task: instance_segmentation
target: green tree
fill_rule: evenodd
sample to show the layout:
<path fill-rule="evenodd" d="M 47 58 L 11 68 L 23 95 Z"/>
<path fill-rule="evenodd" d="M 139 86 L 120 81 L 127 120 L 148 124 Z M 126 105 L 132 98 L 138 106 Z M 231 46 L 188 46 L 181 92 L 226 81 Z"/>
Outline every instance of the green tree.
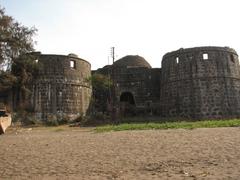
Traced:
<path fill-rule="evenodd" d="M 10 16 L 6 15 L 4 9 L 0 7 L 0 92 L 14 87 L 22 92 L 26 91 L 26 87 L 32 78 L 34 74 L 36 67 L 36 63 L 32 54 L 27 54 L 34 50 L 34 42 L 32 38 L 36 31 L 35 27 L 29 28 L 21 24 L 14 19 Z M 19 94 L 24 94 L 23 92 Z"/>
<path fill-rule="evenodd" d="M 11 68 L 11 66 L 14 62 L 20 55 L 25 54 L 34 50 L 33 45 L 34 47 L 34 42 L 32 38 L 36 31 L 35 27 L 29 28 L 27 27 L 22 25 L 11 17 L 5 14 L 5 10 L 4 9 L 0 7 L 0 66 L 1 70 L 5 69 L 6 70 L 12 69 Z"/>
<path fill-rule="evenodd" d="M 14 82 L 15 84 L 17 80 L 16 77 L 9 73 L 4 71 L 2 71 L 0 75 L 0 92 L 2 91 L 6 91 L 12 88 L 13 84 Z"/>
<path fill-rule="evenodd" d="M 14 96 L 18 100 L 14 103 L 17 107 L 25 103 L 26 95 L 29 91 L 28 87 L 34 76 L 36 72 L 37 66 L 37 62 L 34 60 L 36 59 L 32 53 L 30 53 L 34 51 L 34 44 L 33 37 L 37 30 L 33 27 L 30 28 L 23 25 L 18 22 L 12 17 L 5 14 L 5 10 L 0 6 L 0 93 L 8 94 L 9 91 L 13 92 Z"/>

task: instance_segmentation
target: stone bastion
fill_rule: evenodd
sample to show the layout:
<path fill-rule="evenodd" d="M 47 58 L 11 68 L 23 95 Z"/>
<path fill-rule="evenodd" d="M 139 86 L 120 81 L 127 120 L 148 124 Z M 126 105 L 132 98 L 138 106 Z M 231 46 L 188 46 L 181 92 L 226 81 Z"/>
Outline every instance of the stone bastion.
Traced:
<path fill-rule="evenodd" d="M 238 56 L 235 50 L 228 47 L 197 47 L 195 48 L 181 49 L 168 53 L 163 56 L 161 74 L 161 89 L 160 93 L 161 115 L 167 117 L 183 117 L 200 119 L 205 118 L 219 118 L 240 117 L 240 72 Z"/>
<path fill-rule="evenodd" d="M 66 56 L 62 55 L 51 55 L 36 53 L 36 60 L 39 64 L 40 69 L 37 77 L 32 85 L 32 89 L 31 102 L 33 108 L 36 113 L 37 117 L 44 120 L 55 118 L 60 119 L 73 119 L 79 116 L 85 115 L 88 110 L 90 102 L 91 96 L 92 88 L 87 80 L 91 75 L 91 67 L 90 63 L 78 57 L 74 54 L 70 54 Z"/>

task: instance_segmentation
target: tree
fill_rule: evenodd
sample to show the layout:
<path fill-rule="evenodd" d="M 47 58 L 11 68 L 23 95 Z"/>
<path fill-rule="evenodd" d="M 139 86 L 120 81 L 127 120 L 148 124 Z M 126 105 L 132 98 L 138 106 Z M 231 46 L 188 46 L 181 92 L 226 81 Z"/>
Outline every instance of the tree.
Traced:
<path fill-rule="evenodd" d="M 1 89 L 0 93 L 2 91 L 6 91 L 12 88 L 14 82 L 15 83 L 17 81 L 16 77 L 9 73 L 4 71 L 2 71 L 0 75 L 0 91 Z"/>
<path fill-rule="evenodd" d="M 25 54 L 34 50 L 33 46 L 34 44 L 33 40 L 32 38 L 36 31 L 35 27 L 29 28 L 27 27 L 22 25 L 18 22 L 14 20 L 11 16 L 5 15 L 5 10 L 0 7 L 0 66 L 1 70 L 5 69 L 6 70 L 12 69 L 11 68 L 11 66 L 17 58 L 21 55 Z"/>
<path fill-rule="evenodd" d="M 31 53 L 34 49 L 34 42 L 32 38 L 35 34 L 37 30 L 33 27 L 29 28 L 23 25 L 18 22 L 12 17 L 5 14 L 5 10 L 0 6 L 0 92 L 5 92 L 10 89 L 14 89 L 14 92 L 18 92 L 18 99 L 23 99 L 25 95 L 28 90 L 27 86 L 31 81 L 33 76 L 36 71 L 36 62 L 33 55 Z"/>
<path fill-rule="evenodd" d="M 112 86 L 112 82 L 110 78 L 110 77 L 104 75 L 102 74 L 96 73 L 91 76 L 91 77 L 86 80 L 89 81 L 90 81 L 92 85 L 93 93 L 93 102 L 94 110 L 97 111 L 103 112 L 103 113 L 107 111 L 107 105 L 110 99 L 110 90 Z"/>

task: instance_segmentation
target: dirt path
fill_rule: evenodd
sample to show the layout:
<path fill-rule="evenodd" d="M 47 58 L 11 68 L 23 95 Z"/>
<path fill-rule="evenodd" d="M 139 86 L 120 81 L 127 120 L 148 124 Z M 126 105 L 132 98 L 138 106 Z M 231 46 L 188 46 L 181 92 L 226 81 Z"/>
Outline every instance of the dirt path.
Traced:
<path fill-rule="evenodd" d="M 0 137 L 0 179 L 104 179 L 189 179 L 240 179 L 240 128 L 226 128 L 204 129 L 185 130 L 181 129 L 177 130 L 159 130 L 131 131 L 100 133 L 95 133 L 91 131 L 73 128 L 69 130 L 24 130 L 18 133 L 10 132 Z"/>

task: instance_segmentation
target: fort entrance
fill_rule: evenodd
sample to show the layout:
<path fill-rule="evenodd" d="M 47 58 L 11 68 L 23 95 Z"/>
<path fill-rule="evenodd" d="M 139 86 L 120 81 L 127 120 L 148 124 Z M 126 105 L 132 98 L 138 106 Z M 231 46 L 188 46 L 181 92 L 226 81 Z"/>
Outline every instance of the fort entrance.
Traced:
<path fill-rule="evenodd" d="M 136 106 L 135 105 L 135 103 L 133 95 L 131 92 L 123 92 L 120 97 L 120 102 L 122 103 L 126 103 L 132 105 Z"/>
<path fill-rule="evenodd" d="M 134 97 L 132 93 L 130 92 L 123 92 L 120 97 L 120 111 L 123 116 L 131 116 L 135 115 L 135 109 L 136 109 Z"/>

